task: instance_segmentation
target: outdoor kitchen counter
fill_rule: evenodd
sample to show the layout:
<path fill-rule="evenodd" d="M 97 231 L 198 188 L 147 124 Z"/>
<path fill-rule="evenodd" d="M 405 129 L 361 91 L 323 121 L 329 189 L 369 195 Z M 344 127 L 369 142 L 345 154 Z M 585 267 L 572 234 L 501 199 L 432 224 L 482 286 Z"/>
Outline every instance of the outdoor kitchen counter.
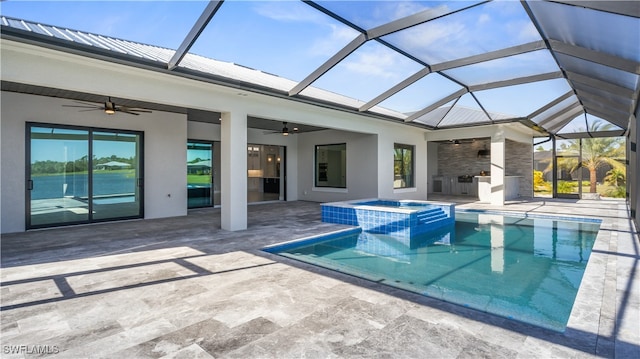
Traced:
<path fill-rule="evenodd" d="M 478 188 L 478 195 L 479 201 L 484 202 L 491 202 L 491 176 L 474 176 L 477 180 Z M 520 187 L 520 178 L 523 176 L 505 176 L 505 200 L 509 200 L 514 199 L 519 197 Z"/>
<path fill-rule="evenodd" d="M 468 196 L 477 197 L 478 195 L 478 183 L 476 178 L 470 175 L 466 176 L 448 176 L 436 175 L 432 176 L 433 184 L 433 193 L 440 193 L 446 195 Z M 460 182 L 459 177 L 467 177 L 470 182 Z"/>

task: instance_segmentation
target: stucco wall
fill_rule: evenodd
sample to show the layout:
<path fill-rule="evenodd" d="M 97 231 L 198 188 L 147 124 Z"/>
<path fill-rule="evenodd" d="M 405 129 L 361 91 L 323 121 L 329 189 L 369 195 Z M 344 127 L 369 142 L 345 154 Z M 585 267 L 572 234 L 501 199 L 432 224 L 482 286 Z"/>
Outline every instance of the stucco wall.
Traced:
<path fill-rule="evenodd" d="M 145 218 L 153 218 L 186 215 L 186 151 L 187 127 L 185 115 L 155 111 L 150 114 L 135 116 L 120 114 L 109 116 L 100 111 L 90 112 L 79 112 L 75 109 L 62 107 L 63 104 L 71 104 L 68 100 L 39 96 L 2 92 L 1 103 L 2 174 L 1 199 L 2 219 L 0 232 L 7 233 L 25 230 L 25 183 L 26 161 L 25 157 L 26 145 L 25 140 L 26 122 L 34 122 L 114 129 L 144 131 Z"/>
<path fill-rule="evenodd" d="M 332 130 L 327 130 L 300 134 L 298 136 L 298 199 L 321 202 L 328 202 L 362 198 L 371 198 L 377 196 L 377 155 L 377 136 Z M 331 144 L 337 144 L 346 142 L 346 158 L 347 172 L 346 177 L 347 189 L 314 188 L 314 153 L 316 145 Z"/>
<path fill-rule="evenodd" d="M 423 133 L 415 132 L 409 131 L 384 132 L 378 135 L 378 198 L 401 199 L 407 199 L 426 200 L 428 184 L 427 177 L 427 145 Z M 413 146 L 414 150 L 414 187 L 410 188 L 394 189 L 394 143 Z"/>

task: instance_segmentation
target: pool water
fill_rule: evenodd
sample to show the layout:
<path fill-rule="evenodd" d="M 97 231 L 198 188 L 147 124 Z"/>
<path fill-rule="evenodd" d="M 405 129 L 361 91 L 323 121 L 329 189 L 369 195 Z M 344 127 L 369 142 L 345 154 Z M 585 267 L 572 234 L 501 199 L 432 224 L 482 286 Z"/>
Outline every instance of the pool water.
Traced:
<path fill-rule="evenodd" d="M 598 221 L 585 222 L 547 218 L 513 217 L 494 214 L 457 212 L 455 224 L 425 234 L 410 238 L 356 231 L 348 235 L 312 238 L 304 241 L 266 248 L 270 252 L 415 292 L 431 297 L 557 331 L 564 331 L 599 227 Z"/>

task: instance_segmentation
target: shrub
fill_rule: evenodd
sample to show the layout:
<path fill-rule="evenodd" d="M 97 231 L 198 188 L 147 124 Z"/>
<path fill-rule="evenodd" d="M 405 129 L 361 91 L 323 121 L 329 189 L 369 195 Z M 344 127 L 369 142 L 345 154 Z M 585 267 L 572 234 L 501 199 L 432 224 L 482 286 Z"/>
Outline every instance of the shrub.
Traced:
<path fill-rule="evenodd" d="M 605 196 L 615 198 L 626 198 L 626 186 L 616 186 L 611 188 L 606 191 Z"/>
<path fill-rule="evenodd" d="M 539 191 L 550 191 L 551 189 L 551 185 L 549 182 L 545 181 L 543 172 L 541 171 L 534 170 L 534 177 L 533 175 L 534 183 L 534 190 Z"/>
<path fill-rule="evenodd" d="M 575 192 L 576 185 L 577 184 L 571 181 L 558 181 L 557 186 L 557 192 L 560 193 L 570 193 Z"/>

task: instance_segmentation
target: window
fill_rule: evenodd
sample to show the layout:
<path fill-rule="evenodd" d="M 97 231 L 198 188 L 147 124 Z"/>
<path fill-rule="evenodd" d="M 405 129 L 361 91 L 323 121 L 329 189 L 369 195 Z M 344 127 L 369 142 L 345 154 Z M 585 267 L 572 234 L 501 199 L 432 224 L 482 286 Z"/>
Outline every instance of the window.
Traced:
<path fill-rule="evenodd" d="M 346 143 L 343 144 L 317 145 L 315 149 L 315 187 L 322 187 L 346 188 Z"/>
<path fill-rule="evenodd" d="M 394 144 L 394 188 L 408 188 L 415 187 L 414 182 L 414 146 L 399 144 Z"/>
<path fill-rule="evenodd" d="M 100 129 L 70 126 L 27 123 L 27 216 L 26 221 L 28 229 L 72 224 L 89 223 L 108 220 L 139 218 L 143 218 L 143 165 L 142 161 L 143 133 L 134 131 Z"/>

